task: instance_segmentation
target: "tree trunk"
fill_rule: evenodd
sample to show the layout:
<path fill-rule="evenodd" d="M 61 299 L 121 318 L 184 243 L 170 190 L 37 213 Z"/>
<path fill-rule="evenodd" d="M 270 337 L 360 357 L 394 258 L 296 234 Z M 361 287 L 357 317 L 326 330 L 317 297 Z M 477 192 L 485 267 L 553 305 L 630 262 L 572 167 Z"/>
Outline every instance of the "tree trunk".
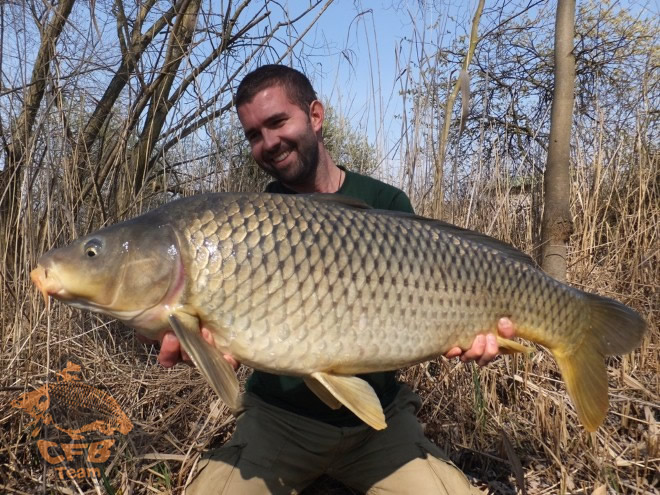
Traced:
<path fill-rule="evenodd" d="M 567 244 L 574 227 L 570 212 L 570 179 L 569 172 L 572 113 L 574 97 L 575 59 L 573 52 L 575 12 L 575 0 L 558 0 L 555 29 L 555 81 L 551 113 L 550 139 L 547 162 L 544 178 L 544 209 L 541 227 L 542 254 L 541 265 L 546 272 L 558 280 L 565 280 L 567 267 Z"/>

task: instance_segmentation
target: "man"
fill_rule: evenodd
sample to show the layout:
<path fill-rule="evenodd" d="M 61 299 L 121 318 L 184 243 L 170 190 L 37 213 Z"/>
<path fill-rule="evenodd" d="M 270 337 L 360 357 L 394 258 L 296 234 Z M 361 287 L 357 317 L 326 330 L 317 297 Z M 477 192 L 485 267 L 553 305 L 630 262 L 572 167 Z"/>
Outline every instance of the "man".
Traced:
<path fill-rule="evenodd" d="M 226 445 L 203 456 L 188 490 L 189 494 L 223 493 L 232 494 L 299 493 L 324 472 L 353 488 L 367 493 L 456 494 L 480 493 L 434 444 L 425 438 L 415 414 L 422 403 L 408 387 L 397 383 L 394 372 L 374 373 L 362 376 L 375 390 L 385 411 L 388 427 L 380 431 L 373 430 L 345 408 L 331 409 L 311 392 L 300 378 L 275 375 L 255 370 L 247 384 L 234 435 Z M 359 199 L 376 208 L 413 212 L 410 201 L 402 191 L 376 180 L 349 171 L 336 165 L 323 144 L 322 129 L 324 110 L 307 78 L 301 73 L 285 66 L 266 65 L 248 74 L 237 89 L 236 108 L 253 156 L 261 168 L 276 180 L 267 186 L 267 192 L 290 194 L 301 193 L 338 193 Z M 447 357 L 460 356 L 463 361 L 475 360 L 483 366 L 499 352 L 493 335 L 476 337 L 471 349 L 465 352 L 458 348 L 448 351 Z M 164 366 L 173 366 L 182 356 L 177 338 L 171 333 L 163 337 L 159 359 Z M 499 333 L 507 338 L 513 335 L 512 322 L 504 320 L 499 323 Z M 213 339 L 206 328 L 201 332 L 210 343 Z M 236 367 L 238 363 L 230 356 L 225 357 Z"/>

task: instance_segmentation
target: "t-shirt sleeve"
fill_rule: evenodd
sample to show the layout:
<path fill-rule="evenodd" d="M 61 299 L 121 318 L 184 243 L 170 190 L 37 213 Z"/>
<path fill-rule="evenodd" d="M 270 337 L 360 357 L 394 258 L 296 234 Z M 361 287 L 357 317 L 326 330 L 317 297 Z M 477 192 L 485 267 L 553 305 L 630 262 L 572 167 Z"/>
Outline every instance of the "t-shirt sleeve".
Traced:
<path fill-rule="evenodd" d="M 402 191 L 398 191 L 393 197 L 388 209 L 396 211 L 400 211 L 410 213 L 414 213 L 414 210 L 410 201 L 406 194 Z"/>

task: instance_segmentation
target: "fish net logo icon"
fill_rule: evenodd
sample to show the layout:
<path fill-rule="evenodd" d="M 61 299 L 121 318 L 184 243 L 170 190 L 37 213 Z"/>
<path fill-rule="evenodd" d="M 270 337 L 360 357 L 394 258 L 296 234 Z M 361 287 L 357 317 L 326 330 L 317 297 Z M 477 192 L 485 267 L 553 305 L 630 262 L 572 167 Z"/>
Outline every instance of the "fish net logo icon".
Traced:
<path fill-rule="evenodd" d="M 69 362 L 57 375 L 56 381 L 45 384 L 35 390 L 23 394 L 11 403 L 13 407 L 22 411 L 33 419 L 26 427 L 32 428 L 31 436 L 36 438 L 45 427 L 51 427 L 60 432 L 59 437 L 68 437 L 68 441 L 54 441 L 41 439 L 37 441 L 37 446 L 42 457 L 49 464 L 53 465 L 60 478 L 82 478 L 101 475 L 98 465 L 108 462 L 117 438 L 109 438 L 119 434 L 126 435 L 133 429 L 133 424 L 113 397 L 104 391 L 83 382 L 80 377 L 81 367 L 75 363 Z M 83 467 L 74 468 L 75 464 Z"/>

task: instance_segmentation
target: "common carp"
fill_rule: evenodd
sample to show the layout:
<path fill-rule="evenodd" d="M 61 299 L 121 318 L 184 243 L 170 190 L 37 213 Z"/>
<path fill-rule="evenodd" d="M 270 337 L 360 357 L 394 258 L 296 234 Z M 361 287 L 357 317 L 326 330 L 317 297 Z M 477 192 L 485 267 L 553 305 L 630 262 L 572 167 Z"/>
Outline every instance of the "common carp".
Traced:
<path fill-rule="evenodd" d="M 224 353 L 251 367 L 272 373 L 300 376 L 328 407 L 338 408 L 342 403 L 373 428 L 383 429 L 386 425 L 381 405 L 371 386 L 355 374 L 397 369 L 434 358 L 457 346 L 467 350 L 478 333 L 496 332 L 498 318 L 506 315 L 513 321 L 518 336 L 546 346 L 555 357 L 582 424 L 591 432 L 603 422 L 608 406 L 605 356 L 630 352 L 639 345 L 647 325 L 637 313 L 619 302 L 575 289 L 542 273 L 526 255 L 499 240 L 443 222 L 398 212 L 374 210 L 363 204 L 337 195 L 296 195 L 217 193 L 179 199 L 133 219 L 103 229 L 43 255 L 30 276 L 45 297 L 52 296 L 73 306 L 111 315 L 155 340 L 172 327 L 181 343 L 212 387 L 231 408 L 238 404 L 238 381 Z M 499 338 L 500 348 L 513 352 L 526 349 L 519 343 Z M 200 324 L 212 330 L 215 349 L 201 337 Z"/>

